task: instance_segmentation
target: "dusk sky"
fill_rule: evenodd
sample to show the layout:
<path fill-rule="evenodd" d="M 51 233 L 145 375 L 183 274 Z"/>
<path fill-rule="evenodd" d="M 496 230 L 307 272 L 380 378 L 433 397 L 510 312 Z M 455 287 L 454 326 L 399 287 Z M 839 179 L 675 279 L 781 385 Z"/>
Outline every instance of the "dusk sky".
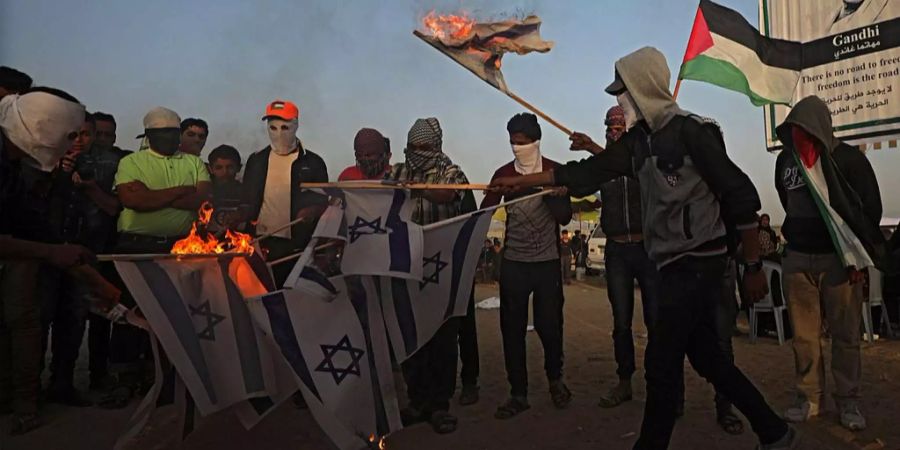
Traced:
<path fill-rule="evenodd" d="M 692 0 L 576 1 L 377 1 L 348 0 L 312 1 L 264 0 L 249 2 L 227 1 L 107 1 L 0 0 L 0 63 L 28 72 L 38 84 L 63 88 L 79 98 L 90 110 L 112 113 L 119 121 L 118 146 L 135 150 L 144 112 L 155 106 L 167 106 L 185 117 L 200 117 L 210 122 L 211 134 L 203 156 L 221 142 L 234 145 L 246 156 L 268 144 L 261 116 L 267 102 L 279 98 L 295 101 L 301 110 L 300 136 L 305 146 L 323 156 L 333 179 L 353 161 L 352 139 L 360 127 L 375 127 L 391 139 L 395 162 L 401 159 L 408 129 L 417 117 L 438 116 L 444 129 L 444 150 L 474 182 L 487 182 L 495 169 L 512 159 L 505 127 L 508 118 L 523 108 L 410 34 L 427 11 L 451 12 L 463 9 L 482 19 L 533 12 L 543 19 L 542 36 L 557 45 L 549 54 L 506 55 L 503 70 L 509 88 L 568 126 L 603 140 L 603 114 L 616 100 L 602 91 L 612 78 L 614 60 L 644 45 L 656 46 L 667 55 L 674 82 L 698 3 Z M 783 214 L 773 187 L 775 157 L 765 151 L 762 111 L 741 95 L 698 82 L 685 81 L 678 100 L 683 108 L 714 118 L 723 126 L 730 156 L 754 179 L 765 208 L 779 225 Z M 868 152 L 881 184 L 885 216 L 900 217 L 900 203 L 893 194 L 900 188 L 898 149 Z M 568 151 L 567 136 L 543 121 L 542 152 L 559 162 L 585 156 Z M 721 0 L 722 4 L 739 11 L 752 23 L 757 24 L 757 0 Z"/>

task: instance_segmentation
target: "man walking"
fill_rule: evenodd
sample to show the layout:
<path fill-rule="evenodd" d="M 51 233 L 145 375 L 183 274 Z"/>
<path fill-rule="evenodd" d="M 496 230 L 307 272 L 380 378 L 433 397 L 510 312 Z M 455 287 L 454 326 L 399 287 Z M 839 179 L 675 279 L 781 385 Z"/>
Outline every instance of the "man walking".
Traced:
<path fill-rule="evenodd" d="M 668 91 L 670 73 L 664 56 L 657 49 L 646 47 L 617 60 L 615 81 L 606 89 L 624 109 L 628 132 L 605 150 L 582 133 L 572 135 L 572 149 L 592 151 L 593 157 L 543 173 L 495 180 L 492 184 L 498 189 L 507 190 L 539 185 L 559 185 L 567 187 L 575 193 L 595 190 L 602 184 L 623 175 L 635 176 L 640 181 L 643 212 L 643 233 L 648 254 L 660 270 L 661 283 L 668 288 L 661 290 L 658 320 L 649 340 L 646 359 L 647 398 L 641 430 L 635 449 L 662 449 L 668 447 L 677 415 L 684 356 L 688 356 L 695 370 L 713 383 L 717 390 L 727 396 L 749 420 L 764 450 L 793 448 L 797 438 L 793 429 L 774 413 L 760 393 L 720 348 L 716 320 L 716 308 L 723 294 L 722 283 L 729 243 L 725 222 L 737 224 L 747 265 L 744 282 L 749 297 L 757 301 L 768 291 L 759 258 L 755 213 L 760 209 L 759 197 L 751 181 L 727 156 L 722 137 L 717 127 L 681 109 Z"/>

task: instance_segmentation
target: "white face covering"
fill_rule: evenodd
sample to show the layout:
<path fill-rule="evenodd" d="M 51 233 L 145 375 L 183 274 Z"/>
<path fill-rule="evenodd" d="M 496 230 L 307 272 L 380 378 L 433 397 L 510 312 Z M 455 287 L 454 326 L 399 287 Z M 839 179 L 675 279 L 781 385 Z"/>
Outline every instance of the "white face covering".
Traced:
<path fill-rule="evenodd" d="M 632 96 L 626 91 L 616 97 L 618 103 L 623 109 L 625 114 L 626 130 L 631 129 L 639 120 L 643 118 L 640 111 L 637 107 Z"/>
<path fill-rule="evenodd" d="M 45 92 L 34 92 L 23 95 L 7 95 L 0 102 L 0 128 L 13 144 L 30 157 L 22 162 L 46 172 L 52 170 L 66 151 L 70 148 L 84 120 L 85 114 L 84 106 Z"/>
<path fill-rule="evenodd" d="M 540 139 L 529 144 L 523 145 L 512 145 L 512 151 L 515 157 L 514 166 L 517 173 L 526 174 L 540 173 L 542 170 L 542 159 L 540 151 Z"/>
<path fill-rule="evenodd" d="M 272 151 L 279 155 L 288 155 L 297 149 L 299 141 L 296 135 L 299 127 L 298 119 L 287 121 L 279 119 L 269 119 L 267 125 L 267 129 L 271 143 Z M 286 129 L 281 128 L 286 125 Z M 271 129 L 274 125 L 275 130 Z"/>

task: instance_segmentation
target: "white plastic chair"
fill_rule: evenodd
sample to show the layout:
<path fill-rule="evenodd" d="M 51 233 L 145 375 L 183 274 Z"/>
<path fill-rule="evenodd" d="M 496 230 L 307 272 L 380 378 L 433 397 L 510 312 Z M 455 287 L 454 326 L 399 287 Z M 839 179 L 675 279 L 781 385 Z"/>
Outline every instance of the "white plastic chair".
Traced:
<path fill-rule="evenodd" d="M 785 341 L 785 336 L 783 320 L 783 311 L 786 309 L 785 298 L 782 287 L 782 268 L 780 264 L 768 261 L 763 261 L 763 271 L 769 283 L 769 293 L 760 301 L 750 305 L 750 342 L 755 344 L 758 331 L 758 319 L 757 315 L 762 312 L 772 312 L 774 316 L 779 345 L 783 345 Z M 774 300 L 776 296 L 781 299 L 781 305 L 776 305 Z"/>
<path fill-rule="evenodd" d="M 864 301 L 862 307 L 862 315 L 865 332 L 864 336 L 867 342 L 874 342 L 873 320 L 872 315 L 872 308 L 877 307 L 881 307 L 881 325 L 889 337 L 893 337 L 890 322 L 884 302 L 883 297 L 883 284 L 882 273 L 874 267 L 868 267 L 869 281 L 869 295 Z"/>

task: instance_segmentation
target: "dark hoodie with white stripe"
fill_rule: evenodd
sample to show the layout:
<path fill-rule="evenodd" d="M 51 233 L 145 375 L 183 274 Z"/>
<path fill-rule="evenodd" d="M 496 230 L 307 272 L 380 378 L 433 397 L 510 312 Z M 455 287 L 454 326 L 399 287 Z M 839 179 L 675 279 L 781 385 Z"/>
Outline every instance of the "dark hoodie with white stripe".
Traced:
<path fill-rule="evenodd" d="M 797 103 L 776 131 L 785 148 L 776 159 L 775 183 L 786 217 L 782 230 L 787 241 L 788 249 L 804 253 L 821 254 L 835 252 L 835 247 L 825 220 L 800 171 L 794 153 L 792 130 L 794 126 L 798 126 L 814 137 L 825 151 L 820 155 L 821 167 L 828 189 L 829 204 L 850 227 L 863 244 L 872 260 L 884 270 L 885 241 L 879 227 L 882 211 L 882 204 L 878 182 L 870 163 L 860 150 L 841 141 L 834 135 L 830 111 L 825 103 L 818 97 L 810 96 Z"/>
<path fill-rule="evenodd" d="M 571 162 L 554 171 L 555 184 L 568 186 L 575 196 L 595 191 L 605 182 L 622 175 L 636 176 L 640 183 L 643 214 L 643 233 L 648 254 L 660 268 L 685 256 L 709 256 L 726 254 L 728 249 L 727 230 L 756 228 L 760 202 L 756 189 L 748 177 L 728 158 L 721 132 L 717 126 L 680 108 L 674 100 L 669 90 L 670 73 L 664 56 L 657 49 L 645 47 L 618 60 L 615 65 L 616 71 L 644 118 L 603 152 L 581 161 Z"/>

